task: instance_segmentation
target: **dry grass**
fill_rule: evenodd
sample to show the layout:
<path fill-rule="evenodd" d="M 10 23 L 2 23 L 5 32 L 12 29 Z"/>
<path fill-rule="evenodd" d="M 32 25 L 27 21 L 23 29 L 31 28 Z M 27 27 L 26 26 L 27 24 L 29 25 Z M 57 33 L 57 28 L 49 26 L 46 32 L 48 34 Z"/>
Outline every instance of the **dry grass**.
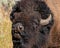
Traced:
<path fill-rule="evenodd" d="M 13 5 L 11 1 L 6 3 L 5 2 L 2 0 L 0 0 L 4 2 L 2 3 L 1 1 L 0 4 L 0 48 L 12 48 L 12 43 L 11 30 L 11 24 L 12 24 L 9 18 L 9 17 L 11 10 L 12 5 Z"/>

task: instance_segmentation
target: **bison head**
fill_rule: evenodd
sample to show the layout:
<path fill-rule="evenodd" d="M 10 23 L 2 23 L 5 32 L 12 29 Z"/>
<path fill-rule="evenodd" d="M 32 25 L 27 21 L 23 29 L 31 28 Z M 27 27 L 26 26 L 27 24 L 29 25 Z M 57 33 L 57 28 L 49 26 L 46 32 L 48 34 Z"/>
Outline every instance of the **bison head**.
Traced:
<path fill-rule="evenodd" d="M 17 42 L 15 42 L 13 41 L 13 43 L 15 47 L 14 48 L 17 48 L 19 46 L 19 48 L 46 48 L 46 43 L 47 43 L 47 36 L 44 36 L 44 34 L 41 34 L 42 26 L 45 26 L 48 25 L 51 21 L 52 20 L 52 16 L 51 13 L 48 7 L 47 7 L 47 5 L 45 4 L 45 2 L 42 1 L 38 1 L 38 0 L 22 0 L 17 2 L 15 6 L 13 7 L 10 18 L 12 22 L 12 39 L 17 41 Z M 46 10 L 42 9 L 45 8 Z M 45 11 L 48 10 L 48 12 Z M 45 6 L 43 7 L 43 6 Z M 48 14 L 46 15 L 46 14 Z M 19 41 L 19 42 L 18 41 Z M 18 42 L 18 43 L 17 42 Z"/>

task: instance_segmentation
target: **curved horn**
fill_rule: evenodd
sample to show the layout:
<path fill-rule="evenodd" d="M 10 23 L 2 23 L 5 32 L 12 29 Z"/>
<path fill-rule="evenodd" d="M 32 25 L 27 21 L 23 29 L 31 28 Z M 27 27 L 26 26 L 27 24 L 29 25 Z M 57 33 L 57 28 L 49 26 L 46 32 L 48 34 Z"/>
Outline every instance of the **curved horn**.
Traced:
<path fill-rule="evenodd" d="M 50 16 L 46 19 L 41 19 L 40 24 L 42 25 L 46 25 L 50 23 L 48 22 L 50 22 L 52 18 L 51 13 Z"/>

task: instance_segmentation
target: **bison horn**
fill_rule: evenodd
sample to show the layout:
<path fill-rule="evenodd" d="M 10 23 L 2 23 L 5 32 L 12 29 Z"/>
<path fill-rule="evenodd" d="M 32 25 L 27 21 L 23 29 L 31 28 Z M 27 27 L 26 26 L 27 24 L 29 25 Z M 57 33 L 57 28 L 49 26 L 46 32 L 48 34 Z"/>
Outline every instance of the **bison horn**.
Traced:
<path fill-rule="evenodd" d="M 46 19 L 41 19 L 40 24 L 42 25 L 46 25 L 50 23 L 48 22 L 50 22 L 52 18 L 51 13 L 50 16 Z"/>

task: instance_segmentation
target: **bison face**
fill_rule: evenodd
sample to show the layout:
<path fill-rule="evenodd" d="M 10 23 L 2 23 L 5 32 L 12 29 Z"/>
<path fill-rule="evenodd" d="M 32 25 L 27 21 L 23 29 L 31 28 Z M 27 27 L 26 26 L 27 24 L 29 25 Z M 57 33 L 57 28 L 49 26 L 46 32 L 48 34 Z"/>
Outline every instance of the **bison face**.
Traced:
<path fill-rule="evenodd" d="M 37 31 L 39 31 L 41 25 L 40 24 L 40 20 L 41 16 L 40 18 L 41 15 L 37 12 L 32 12 L 32 13 L 28 15 L 28 13 L 24 14 L 26 13 L 20 13 L 22 12 L 18 13 L 14 13 L 15 18 L 13 22 L 13 29 L 15 32 L 19 32 L 21 36 L 22 35 L 23 37 L 23 32 L 28 33 L 28 36 L 30 32 L 32 36 L 32 32 L 33 33 Z M 39 15 L 38 16 L 38 14 L 39 14 Z"/>
<path fill-rule="evenodd" d="M 47 17 L 41 14 L 44 14 L 45 9 L 43 12 L 43 8 L 41 12 L 40 9 L 41 9 L 40 6 L 42 5 L 46 6 L 44 2 L 31 0 L 26 0 L 28 1 L 23 0 L 18 2 L 17 3 L 15 7 L 14 7 L 12 12 L 11 13 L 10 20 L 11 18 L 12 24 L 12 39 L 20 42 L 17 43 L 13 41 L 13 43 L 15 47 L 16 48 L 19 46 L 19 48 L 36 48 L 34 47 L 39 48 L 44 48 L 45 47 L 46 48 L 47 36 L 43 36 L 45 35 L 40 33 L 42 32 L 41 29 L 42 31 L 44 27 L 48 25 L 51 21 L 52 19 L 52 15 L 51 17 L 50 11 L 48 17 L 44 19 L 42 19 L 42 16 Z M 45 8 L 46 8 L 46 7 L 45 6 Z M 48 7 L 47 8 L 48 10 Z M 43 27 L 43 28 L 42 29 L 42 27 Z"/>
<path fill-rule="evenodd" d="M 37 39 L 39 35 L 37 34 L 39 34 L 39 30 L 41 25 L 40 24 L 40 20 L 41 16 L 40 18 L 41 15 L 37 12 L 32 12 L 32 13 L 28 15 L 28 13 L 22 12 L 23 13 L 19 12 L 20 13 L 14 13 L 15 18 L 13 22 L 13 26 L 12 24 L 13 28 L 14 29 L 12 29 L 14 33 L 13 32 L 13 36 L 15 39 L 19 39 L 21 44 L 25 44 L 21 46 L 28 48 L 29 45 L 30 47 L 34 44 L 36 44 L 34 43 L 38 41 L 35 39 Z M 32 40 L 32 44 L 31 42 Z M 39 14 L 39 15 L 38 16 L 38 14 Z M 21 41 L 22 41 L 22 42 L 21 43 Z M 27 47 L 27 45 L 28 45 L 28 46 Z"/>

